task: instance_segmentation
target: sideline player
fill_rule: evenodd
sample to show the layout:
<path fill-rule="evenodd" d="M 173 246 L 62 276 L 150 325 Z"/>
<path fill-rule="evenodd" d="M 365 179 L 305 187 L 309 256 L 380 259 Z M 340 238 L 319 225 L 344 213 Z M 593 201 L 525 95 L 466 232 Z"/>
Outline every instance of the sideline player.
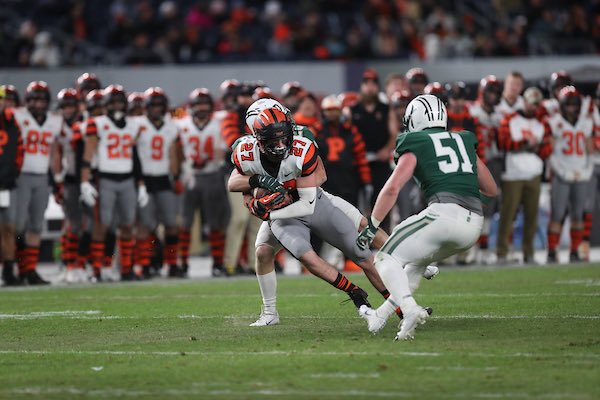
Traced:
<path fill-rule="evenodd" d="M 144 183 L 149 195 L 149 202 L 144 206 L 140 206 L 138 210 L 139 222 L 137 233 L 138 264 L 141 265 L 144 278 L 151 278 L 150 266 L 153 250 L 151 235 L 156 229 L 159 223 L 164 224 L 165 232 L 164 262 L 169 266 L 169 276 L 174 277 L 183 276 L 183 272 L 177 264 L 178 231 L 177 222 L 178 206 L 179 202 L 177 196 L 184 189 L 177 179 L 179 175 L 182 157 L 177 126 L 168 113 L 169 103 L 167 96 L 160 87 L 151 87 L 144 92 L 144 104 L 146 115 L 137 118 L 138 132 L 136 139 L 136 147 Z"/>
<path fill-rule="evenodd" d="M 581 115 L 582 95 L 572 86 L 564 86 L 556 96 L 559 103 L 559 113 L 553 115 L 547 120 L 553 136 L 553 152 L 550 158 L 549 163 L 552 170 L 551 197 L 551 219 L 548 229 L 548 263 L 558 263 L 556 251 L 558 246 L 564 218 L 568 210 L 571 222 L 570 237 L 570 262 L 582 262 L 578 250 L 583 240 L 584 222 L 584 210 L 589 190 L 588 188 L 593 171 L 593 166 L 590 156 L 593 151 L 593 144 L 594 124 L 593 120 L 585 114 Z"/>
<path fill-rule="evenodd" d="M 16 197 L 16 184 L 23 163 L 24 151 L 20 128 L 14 117 L 14 110 L 4 106 L 6 92 L 4 87 L 0 87 L 0 212 L 0 225 L 1 259 L 3 263 L 2 272 L 2 281 L 5 286 L 15 286 L 21 283 L 14 274 L 15 256 L 15 231 L 17 198 Z"/>
<path fill-rule="evenodd" d="M 371 332 L 379 331 L 398 306 L 403 310 L 404 318 L 395 340 L 412 339 L 416 325 L 424 323 L 428 316 L 427 311 L 418 305 L 412 295 L 419 285 L 422 274 L 428 264 L 448 257 L 470 248 L 477 240 L 482 230 L 483 218 L 481 196 L 495 196 L 497 189 L 491 174 L 476 154 L 477 141 L 474 133 L 466 131 L 451 133 L 447 131 L 447 111 L 441 100 L 431 95 L 421 95 L 412 100 L 407 109 L 404 120 L 405 132 L 398 137 L 394 155 L 396 167 L 378 196 L 367 227 L 359 235 L 357 243 L 361 249 L 368 249 L 377 232 L 377 228 L 395 203 L 399 192 L 406 182 L 413 176 L 419 181 L 429 205 L 425 210 L 406 219 L 396 227 L 376 256 L 375 263 L 382 279 L 392 294 L 376 311 L 363 305 L 359 310 L 360 315 L 367 320 Z"/>
<path fill-rule="evenodd" d="M 44 215 L 49 199 L 48 171 L 52 160 L 52 174 L 60 172 L 60 162 L 58 140 L 63 128 L 63 118 L 59 115 L 49 112 L 51 93 L 45 81 L 32 81 L 26 89 L 26 108 L 15 109 L 15 117 L 18 124 L 21 128 L 24 144 L 25 154 L 22 170 L 17 183 L 17 219 L 16 226 L 17 234 L 25 241 L 20 243 L 22 250 L 19 265 L 19 271 L 20 279 L 25 283 L 32 285 L 46 284 L 50 283 L 41 278 L 36 271 L 36 266 L 38 261 L 41 241 L 41 234 L 44 222 Z"/>
<path fill-rule="evenodd" d="M 213 261 L 212 270 L 213 277 L 224 274 L 225 231 L 228 225 L 231 213 L 230 205 L 225 184 L 223 140 L 221 134 L 221 120 L 214 116 L 214 104 L 212 96 L 206 88 L 197 88 L 191 92 L 189 98 L 188 115 L 178 121 L 183 149 L 185 157 L 184 170 L 182 178 L 185 187 L 182 224 L 179 237 L 183 239 L 180 245 L 180 254 L 184 271 L 188 272 L 187 267 L 192 224 L 196 210 L 200 208 L 202 224 L 209 226 L 208 238 Z"/>
<path fill-rule="evenodd" d="M 106 111 L 106 115 L 91 118 L 86 125 L 86 137 L 81 176 L 81 196 L 84 203 L 93 208 L 99 202 L 99 225 L 94 228 L 91 247 L 92 264 L 96 280 L 101 280 L 101 269 L 104 263 L 104 241 L 107 231 L 116 217 L 119 228 L 119 250 L 121 262 L 121 280 L 136 280 L 132 266 L 134 241 L 133 236 L 133 227 L 136 211 L 136 196 L 138 205 L 142 207 L 148 203 L 148 193 L 143 183 L 139 183 L 137 197 L 134 179 L 134 165 L 133 148 L 135 136 L 137 132 L 137 122 L 126 116 L 127 100 L 123 88 L 119 85 L 110 85 L 103 91 L 103 98 Z M 97 153 L 99 181 L 97 192 L 91 182 L 91 160 Z"/>

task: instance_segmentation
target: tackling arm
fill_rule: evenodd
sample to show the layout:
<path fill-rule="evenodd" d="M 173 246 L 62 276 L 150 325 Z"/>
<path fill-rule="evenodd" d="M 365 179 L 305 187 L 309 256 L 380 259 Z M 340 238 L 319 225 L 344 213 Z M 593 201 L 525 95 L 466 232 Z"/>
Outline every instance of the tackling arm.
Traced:
<path fill-rule="evenodd" d="M 317 167 L 314 172 L 307 176 L 297 178 L 296 182 L 299 199 L 293 203 L 280 209 L 271 211 L 270 216 L 271 220 L 300 217 L 314 214 L 317 191 L 322 175 L 318 172 L 321 161 L 319 157 Z"/>
<path fill-rule="evenodd" d="M 480 188 L 480 192 L 485 196 L 489 197 L 493 197 L 497 196 L 497 187 L 495 181 L 487 167 L 479 157 L 477 157 L 477 163 L 478 181 Z"/>
<path fill-rule="evenodd" d="M 396 202 L 398 194 L 402 188 L 409 180 L 412 176 L 417 164 L 416 156 L 412 153 L 405 153 L 399 158 L 396 166 L 392 174 L 383 187 L 376 200 L 373 210 L 371 218 L 373 222 L 377 221 L 382 221 L 387 215 Z M 379 226 L 377 222 L 375 226 Z"/>

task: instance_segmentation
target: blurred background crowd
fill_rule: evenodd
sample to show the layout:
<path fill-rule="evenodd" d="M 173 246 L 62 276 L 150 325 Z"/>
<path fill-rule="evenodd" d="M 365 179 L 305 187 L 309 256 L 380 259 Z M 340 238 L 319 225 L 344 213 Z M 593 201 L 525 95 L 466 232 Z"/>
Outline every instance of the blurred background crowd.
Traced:
<path fill-rule="evenodd" d="M 473 57 L 502 57 L 559 54 L 597 54 L 600 49 L 600 0 L 571 1 L 559 0 L 504 1 L 492 0 L 371 0 L 363 1 L 339 0 L 318 1 L 196 0 L 85 0 L 0 0 L 0 67 L 48 67 L 83 65 L 118 65 L 179 64 L 209 62 L 387 59 L 404 59 L 427 60 Z"/>

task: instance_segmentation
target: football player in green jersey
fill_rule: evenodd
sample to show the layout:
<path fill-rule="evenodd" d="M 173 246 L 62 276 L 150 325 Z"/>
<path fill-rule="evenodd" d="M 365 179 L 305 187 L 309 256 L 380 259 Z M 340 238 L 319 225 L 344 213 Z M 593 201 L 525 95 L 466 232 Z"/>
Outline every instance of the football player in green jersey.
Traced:
<path fill-rule="evenodd" d="M 447 132 L 447 113 L 444 104 L 433 95 L 421 95 L 410 101 L 403 120 L 405 132 L 398 136 L 395 152 L 396 168 L 379 194 L 367 227 L 358 235 L 357 244 L 363 248 L 369 247 L 380 223 L 395 204 L 398 193 L 411 177 L 419 184 L 427 200 L 428 207 L 420 213 L 409 217 L 396 227 L 375 258 L 376 267 L 391 295 L 377 310 L 365 306 L 360 308 L 359 313 L 368 323 L 369 330 L 374 333 L 382 329 L 388 318 L 398 306 L 403 310 L 404 318 L 395 340 L 413 339 L 416 326 L 424 323 L 428 316 L 427 312 L 415 302 L 412 294 L 418 287 L 423 270 L 431 263 L 441 260 L 467 249 L 476 242 L 481 232 L 483 221 L 482 200 L 496 195 L 496 185 L 488 169 L 476 154 L 477 141 L 474 132 Z"/>

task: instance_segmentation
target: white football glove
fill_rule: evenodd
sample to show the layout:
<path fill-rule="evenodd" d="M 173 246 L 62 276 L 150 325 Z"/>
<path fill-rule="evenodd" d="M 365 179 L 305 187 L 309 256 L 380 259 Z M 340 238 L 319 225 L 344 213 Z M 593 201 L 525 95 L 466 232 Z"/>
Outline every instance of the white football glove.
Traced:
<path fill-rule="evenodd" d="M 191 190 L 195 188 L 196 184 L 196 180 L 194 175 L 193 164 L 193 160 L 186 160 L 182 165 L 182 170 L 181 179 L 186 189 Z"/>
<path fill-rule="evenodd" d="M 149 196 L 145 185 L 142 185 L 138 186 L 138 195 L 137 199 L 139 207 L 143 208 L 148 204 L 149 200 Z"/>
<path fill-rule="evenodd" d="M 90 207 L 94 207 L 96 203 L 96 199 L 98 196 L 98 192 L 90 182 L 86 181 L 80 183 L 80 200 L 85 204 Z"/>

